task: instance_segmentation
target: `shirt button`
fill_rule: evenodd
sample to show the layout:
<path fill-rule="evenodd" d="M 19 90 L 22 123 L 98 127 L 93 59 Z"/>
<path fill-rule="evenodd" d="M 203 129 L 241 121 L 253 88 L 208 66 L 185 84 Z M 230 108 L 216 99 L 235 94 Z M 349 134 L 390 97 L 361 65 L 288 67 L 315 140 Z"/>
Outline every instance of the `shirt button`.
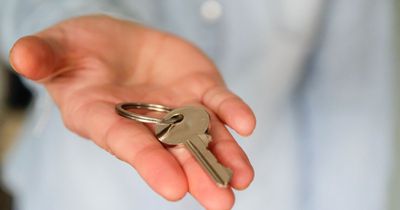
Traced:
<path fill-rule="evenodd" d="M 220 3 L 218 1 L 214 0 L 206 0 L 201 6 L 200 11 L 201 15 L 206 21 L 210 22 L 214 22 L 221 17 L 222 13 L 222 7 Z"/>

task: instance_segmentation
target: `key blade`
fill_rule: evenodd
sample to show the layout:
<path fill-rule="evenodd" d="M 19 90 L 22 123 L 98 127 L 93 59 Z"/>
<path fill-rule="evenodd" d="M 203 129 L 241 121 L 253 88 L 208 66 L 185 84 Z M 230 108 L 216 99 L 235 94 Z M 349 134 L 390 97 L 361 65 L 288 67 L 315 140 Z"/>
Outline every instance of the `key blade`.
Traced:
<path fill-rule="evenodd" d="M 213 154 L 209 151 L 204 143 L 204 137 L 200 137 L 199 135 L 195 135 L 189 140 L 185 142 L 185 145 L 200 164 L 202 167 L 211 177 L 217 184 L 220 187 L 226 188 L 231 180 L 232 175 L 232 171 L 221 164 L 218 161 Z"/>

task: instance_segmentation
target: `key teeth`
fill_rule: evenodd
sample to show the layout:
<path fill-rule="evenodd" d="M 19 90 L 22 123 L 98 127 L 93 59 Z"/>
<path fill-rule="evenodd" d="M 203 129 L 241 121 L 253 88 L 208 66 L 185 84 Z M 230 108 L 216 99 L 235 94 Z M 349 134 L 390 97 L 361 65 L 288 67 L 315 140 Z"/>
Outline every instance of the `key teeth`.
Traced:
<path fill-rule="evenodd" d="M 199 135 L 200 138 L 206 147 L 207 147 L 209 143 L 210 143 L 212 139 L 210 135 L 208 134 L 203 134 Z"/>
<path fill-rule="evenodd" d="M 233 173 L 231 169 L 226 167 L 219 162 L 214 156 L 215 159 L 214 160 L 217 165 L 224 170 L 225 174 L 223 174 L 223 177 L 220 177 L 216 179 L 214 178 L 216 183 L 218 187 L 225 188 L 227 188 L 232 177 Z M 201 140 L 201 141 L 205 146 L 205 148 L 207 148 L 209 143 L 212 141 L 211 135 L 210 135 L 206 133 L 204 134 L 198 135 Z"/>
<path fill-rule="evenodd" d="M 223 183 L 217 182 L 217 186 L 221 188 L 227 188 L 229 184 L 233 174 L 231 169 L 230 168 L 226 168 L 225 167 L 226 171 L 228 178 L 227 177 L 226 182 L 221 182 Z"/>

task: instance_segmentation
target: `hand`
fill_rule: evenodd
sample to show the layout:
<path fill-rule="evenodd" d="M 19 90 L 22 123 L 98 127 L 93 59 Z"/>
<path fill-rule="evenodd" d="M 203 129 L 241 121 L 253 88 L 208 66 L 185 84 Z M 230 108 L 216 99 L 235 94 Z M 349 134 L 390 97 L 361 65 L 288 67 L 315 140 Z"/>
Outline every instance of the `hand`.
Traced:
<path fill-rule="evenodd" d="M 228 125 L 241 135 L 250 135 L 255 126 L 255 118 L 249 107 L 238 97 L 228 90 L 212 62 L 195 47 L 183 40 L 172 35 L 154 30 L 132 22 L 120 20 L 105 16 L 87 16 L 68 20 L 53 26 L 33 36 L 24 37 L 16 42 L 10 54 L 10 61 L 15 70 L 22 75 L 44 85 L 60 109 L 65 125 L 74 132 L 92 141 L 105 150 L 134 167 L 153 190 L 169 200 L 179 200 L 189 191 L 206 209 L 230 209 L 235 201 L 232 189 L 244 189 L 250 184 L 254 175 L 252 167 L 245 154 L 223 124 Z M 211 134 L 213 138 L 210 148 L 222 164 L 234 170 L 230 188 L 223 189 L 216 186 L 186 149 L 180 148 L 165 149 L 155 137 L 150 128 L 140 123 L 122 118 L 115 113 L 114 108 L 116 103 L 129 101 L 158 103 L 172 107 L 177 107 L 187 104 L 204 104 L 211 113 Z"/>

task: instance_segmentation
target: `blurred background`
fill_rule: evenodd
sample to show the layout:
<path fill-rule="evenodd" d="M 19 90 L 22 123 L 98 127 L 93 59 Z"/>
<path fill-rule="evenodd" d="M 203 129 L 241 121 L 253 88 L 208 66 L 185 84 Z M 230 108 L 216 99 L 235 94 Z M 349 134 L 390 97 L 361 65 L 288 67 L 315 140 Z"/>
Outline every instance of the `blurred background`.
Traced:
<path fill-rule="evenodd" d="M 22 83 L 20 79 L 11 69 L 6 63 L 2 62 L 0 65 L 0 160 L 2 161 L 8 149 L 17 135 L 21 125 L 23 121 L 25 112 L 32 98 L 32 94 Z M 4 187 L 0 185 L 0 210 L 8 210 L 12 209 L 12 198 Z M 1 167 L 0 170 L 1 173 Z"/>
<path fill-rule="evenodd" d="M 23 84 L 18 76 L 12 71 L 10 66 L 5 62 L 0 60 L 0 162 L 4 159 L 7 149 L 12 145 L 15 138 L 17 136 L 27 110 L 32 99 L 32 94 Z M 391 199 L 390 197 L 391 203 L 390 209 L 400 209 L 400 165 L 395 173 L 397 179 L 396 186 L 392 186 Z M 0 183 L 0 210 L 12 210 L 12 198 L 5 188 Z M 398 15 L 396 27 L 397 27 L 397 49 L 400 50 L 400 15 Z M 396 10 L 400 13 L 400 0 L 396 0 L 397 4 Z M 397 134 L 400 140 L 400 130 Z M 400 162 L 400 154 L 397 154 L 397 156 Z M 399 91 L 400 93 L 400 84 L 398 84 Z M 0 169 L 0 176 L 1 174 L 1 167 Z"/>

